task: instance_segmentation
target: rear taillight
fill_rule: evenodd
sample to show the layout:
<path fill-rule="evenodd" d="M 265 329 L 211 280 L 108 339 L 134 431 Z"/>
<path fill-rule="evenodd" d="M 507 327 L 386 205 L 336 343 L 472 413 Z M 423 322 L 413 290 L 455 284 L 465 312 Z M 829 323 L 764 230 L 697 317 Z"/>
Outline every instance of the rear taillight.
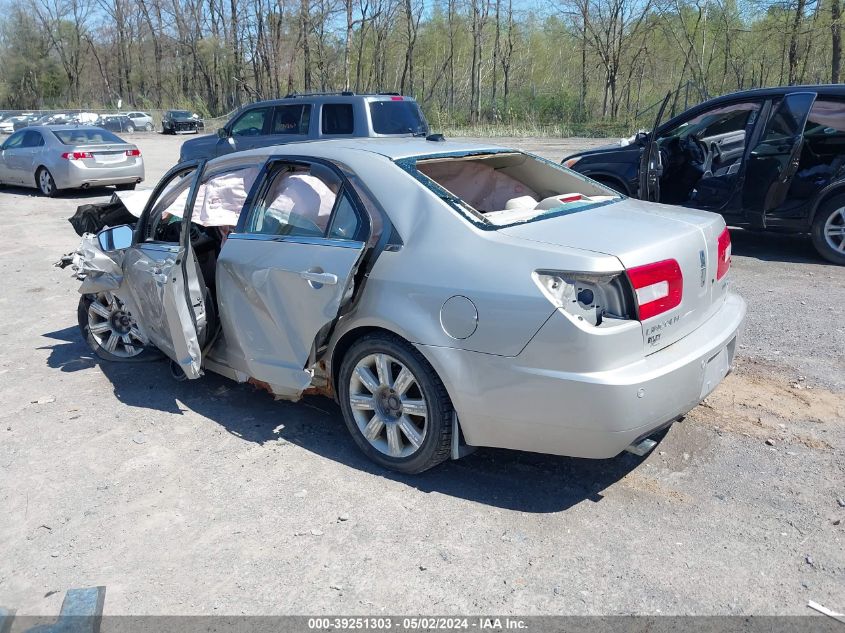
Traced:
<path fill-rule="evenodd" d="M 126 151 L 126 155 L 129 157 L 136 157 L 141 155 L 141 153 L 139 149 L 131 149 Z"/>
<path fill-rule="evenodd" d="M 61 158 L 69 160 L 79 160 L 87 158 L 92 158 L 93 154 L 90 152 L 66 152 L 61 154 Z"/>
<path fill-rule="evenodd" d="M 628 270 L 628 275 L 634 289 L 638 306 L 639 319 L 643 321 L 668 311 L 681 304 L 683 293 L 683 276 L 678 262 L 674 258 L 633 268 Z"/>
<path fill-rule="evenodd" d="M 731 264 L 731 254 L 732 250 L 730 234 L 727 226 L 720 235 L 718 239 L 718 257 L 716 275 L 716 280 L 720 280 L 726 275 L 730 268 Z"/>

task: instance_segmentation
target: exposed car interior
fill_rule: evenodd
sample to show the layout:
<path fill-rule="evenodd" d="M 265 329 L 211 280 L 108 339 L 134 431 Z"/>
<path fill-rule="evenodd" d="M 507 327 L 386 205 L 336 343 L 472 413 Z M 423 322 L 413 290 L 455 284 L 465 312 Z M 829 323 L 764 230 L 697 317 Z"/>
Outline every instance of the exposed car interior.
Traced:
<path fill-rule="evenodd" d="M 497 226 L 523 221 L 545 214 L 572 211 L 594 204 L 619 198 L 618 194 L 595 182 L 587 180 L 552 163 L 518 152 L 417 160 L 416 166 L 417 171 L 460 200 L 486 221 Z"/>
<path fill-rule="evenodd" d="M 333 171 L 319 164 L 306 165 L 281 165 L 268 180 L 269 184 L 261 195 L 247 231 L 267 235 L 291 235 L 315 237 L 325 235 L 342 183 Z M 190 233 L 192 248 L 199 269 L 212 297 L 216 297 L 215 275 L 217 258 L 229 234 L 236 226 L 248 195 L 260 171 L 260 165 L 255 164 L 210 173 L 199 186 L 191 218 Z M 144 229 L 144 240 L 150 242 L 179 243 L 182 227 L 182 219 L 194 173 L 189 170 L 170 182 L 159 197 Z M 329 237 L 347 238 L 354 232 L 357 222 L 352 212 L 344 213 L 340 208 Z"/>
<path fill-rule="evenodd" d="M 755 123 L 760 107 L 759 102 L 743 102 L 728 105 L 706 112 L 662 133 L 657 141 L 660 150 L 663 169 L 660 185 L 660 201 L 669 204 L 678 204 L 709 209 L 717 208 L 725 204 L 734 190 L 745 150 L 747 139 Z"/>
<path fill-rule="evenodd" d="M 791 183 L 788 198 L 794 207 L 803 204 L 817 193 L 819 189 L 841 175 L 845 167 L 845 102 L 817 98 L 812 108 L 804 130 L 804 141 L 802 145 L 798 169 Z"/>

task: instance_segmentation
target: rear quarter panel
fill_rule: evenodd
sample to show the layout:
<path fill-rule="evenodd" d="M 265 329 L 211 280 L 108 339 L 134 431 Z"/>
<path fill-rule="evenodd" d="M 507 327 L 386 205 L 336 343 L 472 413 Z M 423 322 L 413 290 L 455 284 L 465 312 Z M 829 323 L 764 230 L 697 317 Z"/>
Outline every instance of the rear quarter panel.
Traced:
<path fill-rule="evenodd" d="M 568 248 L 528 242 L 476 227 L 411 176 L 386 159 L 379 158 L 353 168 L 369 187 L 400 234 L 403 244 L 399 252 L 382 252 L 374 266 L 355 311 L 338 329 L 338 336 L 355 327 L 376 326 L 394 331 L 413 343 L 451 347 L 506 356 L 517 355 L 555 310 L 531 279 L 533 271 L 540 268 L 605 271 L 622 269 L 615 257 Z M 468 338 L 455 339 L 441 325 L 441 307 L 452 296 L 462 296 L 471 300 L 477 309 L 477 328 Z"/>

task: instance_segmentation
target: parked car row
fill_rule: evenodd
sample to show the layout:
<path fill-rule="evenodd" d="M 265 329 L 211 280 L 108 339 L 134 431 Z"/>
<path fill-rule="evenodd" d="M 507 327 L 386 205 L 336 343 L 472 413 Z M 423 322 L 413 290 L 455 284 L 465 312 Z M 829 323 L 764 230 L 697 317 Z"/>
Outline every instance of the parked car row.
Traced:
<path fill-rule="evenodd" d="M 155 129 L 155 123 L 152 115 L 142 111 L 133 111 L 125 113 L 101 114 L 90 112 L 67 112 L 31 113 L 16 111 L 5 111 L 0 113 L 0 133 L 10 134 L 25 127 L 36 125 L 66 125 L 75 124 L 96 125 L 111 131 L 132 133 L 141 130 L 150 132 Z M 195 132 L 204 129 L 202 118 L 197 115 L 187 113 Z M 164 114 L 163 125 L 170 120 L 170 110 Z"/>

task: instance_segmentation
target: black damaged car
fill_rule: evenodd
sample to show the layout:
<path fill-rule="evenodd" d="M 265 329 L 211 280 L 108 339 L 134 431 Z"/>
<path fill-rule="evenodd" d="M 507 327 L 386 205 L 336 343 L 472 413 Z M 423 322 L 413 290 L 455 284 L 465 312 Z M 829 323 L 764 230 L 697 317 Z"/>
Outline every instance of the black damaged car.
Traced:
<path fill-rule="evenodd" d="M 827 260 L 845 266 L 845 85 L 821 85 L 757 89 L 733 93 L 702 103 L 661 124 L 668 98 L 663 104 L 652 132 L 639 134 L 618 144 L 574 154 L 561 161 L 564 165 L 629 196 L 720 213 L 729 225 L 761 230 L 794 233 L 810 233 L 816 250 Z"/>
<path fill-rule="evenodd" d="M 197 134 L 204 129 L 204 123 L 200 117 L 188 111 L 182 110 L 167 110 L 162 117 L 162 134 Z"/>

